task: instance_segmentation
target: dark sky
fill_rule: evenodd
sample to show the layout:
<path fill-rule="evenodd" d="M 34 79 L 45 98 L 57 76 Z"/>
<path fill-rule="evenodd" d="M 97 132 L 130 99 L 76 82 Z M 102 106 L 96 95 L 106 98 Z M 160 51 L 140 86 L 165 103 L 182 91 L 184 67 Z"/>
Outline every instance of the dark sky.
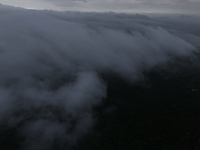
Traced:
<path fill-rule="evenodd" d="M 61 10 L 65 10 L 86 11 L 99 11 L 97 12 L 107 11 L 135 13 L 135 12 L 142 13 L 174 13 L 195 14 L 200 14 L 200 0 L 33 0 L 35 1 L 29 0 L 1 0 L 2 4 L 15 6 L 28 8 L 35 9 L 46 9 Z"/>

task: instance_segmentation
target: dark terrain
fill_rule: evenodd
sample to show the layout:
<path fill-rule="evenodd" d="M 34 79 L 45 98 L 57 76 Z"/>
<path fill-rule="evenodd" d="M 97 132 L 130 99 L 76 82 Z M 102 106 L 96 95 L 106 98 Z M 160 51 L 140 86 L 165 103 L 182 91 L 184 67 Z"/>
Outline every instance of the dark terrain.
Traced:
<path fill-rule="evenodd" d="M 124 81 L 117 77 L 112 77 L 108 80 L 108 95 L 104 105 L 114 107 L 114 112 L 109 115 L 100 111 L 99 115 L 101 119 L 100 124 L 98 124 L 95 130 L 97 132 L 93 133 L 84 140 L 77 149 L 86 150 L 120 150 L 124 149 L 131 150 L 196 150 L 200 149 L 200 75 L 199 60 L 196 62 L 189 65 L 186 63 L 176 66 L 177 64 L 170 68 L 171 71 L 163 69 L 156 69 L 147 73 L 146 74 L 144 82 L 133 84 Z"/>
<path fill-rule="evenodd" d="M 200 108 L 200 75 L 199 60 L 192 62 L 183 61 L 184 63 L 170 64 L 167 68 L 163 67 L 159 67 L 153 70 L 144 73 L 144 80 L 133 84 L 113 75 L 102 75 L 108 86 L 107 89 L 107 98 L 104 100 L 102 105 L 95 109 L 95 116 L 97 120 L 93 130 L 88 135 L 78 142 L 77 146 L 73 149 L 80 150 L 198 150 L 200 145 Z M 20 142 L 24 140 L 23 137 L 17 137 L 17 126 L 10 129 L 3 125 L 2 124 L 1 129 L 0 148 L 2 150 L 17 150 Z M 64 149 L 57 146 L 55 146 L 55 150 Z"/>

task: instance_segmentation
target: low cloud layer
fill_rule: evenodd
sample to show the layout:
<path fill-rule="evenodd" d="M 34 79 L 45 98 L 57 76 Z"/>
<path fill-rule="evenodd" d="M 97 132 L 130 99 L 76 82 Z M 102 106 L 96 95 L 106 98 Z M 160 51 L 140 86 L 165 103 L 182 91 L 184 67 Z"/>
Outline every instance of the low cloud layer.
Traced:
<path fill-rule="evenodd" d="M 195 18 L 185 17 L 157 17 L 151 18 L 146 16 L 134 15 L 128 15 L 109 13 L 105 14 L 91 13 L 56 12 L 46 11 L 10 10 L 6 9 L 1 11 L 0 18 L 0 104 L 0 125 L 6 127 L 5 131 L 11 129 L 15 129 L 16 136 L 25 139 L 19 142 L 20 148 L 24 150 L 66 149 L 76 144 L 78 140 L 91 130 L 96 118 L 94 118 L 94 107 L 101 104 L 102 99 L 106 98 L 106 84 L 101 77 L 101 73 L 112 73 L 120 76 L 126 80 L 133 82 L 141 79 L 143 71 L 149 70 L 158 65 L 166 63 L 177 57 L 191 56 L 196 49 L 199 43 L 190 41 L 191 37 L 198 42 L 200 35 L 198 28 L 199 21 Z M 190 26 L 191 21 L 195 22 Z M 176 27 L 181 24 L 181 28 Z"/>

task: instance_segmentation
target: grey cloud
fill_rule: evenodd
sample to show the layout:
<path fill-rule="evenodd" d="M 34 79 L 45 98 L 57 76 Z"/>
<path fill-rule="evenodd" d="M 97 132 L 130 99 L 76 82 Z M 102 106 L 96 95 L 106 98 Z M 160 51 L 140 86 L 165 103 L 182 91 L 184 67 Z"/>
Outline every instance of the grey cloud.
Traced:
<path fill-rule="evenodd" d="M 158 65 L 171 61 L 176 57 L 192 56 L 196 45 L 192 45 L 187 39 L 188 34 L 195 39 L 199 39 L 199 34 L 195 34 L 192 30 L 198 30 L 197 26 L 192 29 L 188 25 L 191 20 L 196 24 L 200 23 L 195 19 L 187 18 L 184 19 L 186 24 L 180 29 L 172 25 L 176 21 L 171 18 L 151 18 L 146 16 L 109 13 L 102 14 L 96 13 L 53 12 L 51 11 L 39 11 L 17 10 L 18 11 L 0 14 L 0 79 L 0 103 L 2 108 L 0 111 L 0 124 L 15 129 L 18 135 L 25 138 L 21 145 L 21 149 L 34 150 L 68 148 L 72 146 L 91 129 L 94 122 L 94 106 L 98 106 L 106 95 L 106 85 L 101 78 L 101 74 L 109 72 L 122 76 L 123 78 L 132 82 L 136 81 L 140 79 L 144 70 L 149 70 Z M 177 24 L 183 21 L 181 17 L 177 17 Z"/>

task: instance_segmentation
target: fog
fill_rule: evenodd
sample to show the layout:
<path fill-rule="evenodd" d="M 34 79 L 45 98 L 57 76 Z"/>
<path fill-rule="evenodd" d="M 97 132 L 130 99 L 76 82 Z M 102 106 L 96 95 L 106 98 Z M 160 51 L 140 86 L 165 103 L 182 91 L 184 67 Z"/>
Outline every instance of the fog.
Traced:
<path fill-rule="evenodd" d="M 107 82 L 102 78 L 102 74 L 111 73 L 118 76 L 131 83 L 144 79 L 143 72 L 150 70 L 158 66 L 172 62 L 177 58 L 190 57 L 194 57 L 194 53 L 199 45 L 200 35 L 199 27 L 200 22 L 198 17 L 180 16 L 173 16 L 153 17 L 141 15 L 132 15 L 109 13 L 91 13 L 69 12 L 61 12 L 15 9 L 5 8 L 1 5 L 0 22 L 0 110 L 0 124 L 2 127 L 2 132 L 6 132 L 14 128 L 13 136 L 19 138 L 18 145 L 20 150 L 71 149 L 85 135 L 93 130 L 93 126 L 98 123 L 98 119 L 95 115 L 95 106 L 100 106 L 102 102 L 107 96 Z"/>

